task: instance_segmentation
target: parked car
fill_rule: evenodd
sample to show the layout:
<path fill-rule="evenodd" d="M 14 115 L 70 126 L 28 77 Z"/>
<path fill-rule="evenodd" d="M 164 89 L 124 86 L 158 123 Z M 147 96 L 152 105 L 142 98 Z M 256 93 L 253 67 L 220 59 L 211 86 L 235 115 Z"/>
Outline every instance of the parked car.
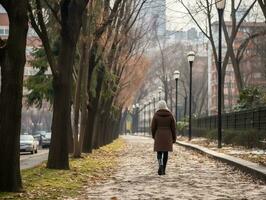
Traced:
<path fill-rule="evenodd" d="M 50 147 L 51 137 L 51 132 L 47 132 L 42 139 L 42 146 L 43 148 L 48 147 Z"/>
<path fill-rule="evenodd" d="M 32 135 L 28 135 L 24 134 L 25 135 L 20 135 L 20 152 L 31 152 L 33 154 L 38 152 L 37 147 L 38 146 L 37 142 Z"/>
<path fill-rule="evenodd" d="M 46 131 L 37 131 L 34 133 L 33 134 L 34 139 L 38 141 L 40 146 L 42 146 L 42 140 L 44 137 L 46 133 Z"/>

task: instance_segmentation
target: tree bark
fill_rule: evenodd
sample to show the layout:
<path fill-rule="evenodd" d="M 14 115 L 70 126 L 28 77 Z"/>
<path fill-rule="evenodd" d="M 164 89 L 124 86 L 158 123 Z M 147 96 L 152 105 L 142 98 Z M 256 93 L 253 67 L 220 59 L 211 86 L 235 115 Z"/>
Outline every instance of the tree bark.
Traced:
<path fill-rule="evenodd" d="M 80 113 L 81 95 L 81 91 L 82 77 L 84 73 L 84 68 L 83 64 L 84 64 L 86 46 L 85 41 L 82 41 L 82 52 L 81 61 L 79 67 L 78 75 L 76 83 L 75 95 L 74 106 L 74 120 L 73 124 L 74 144 L 74 149 L 73 156 L 76 157 L 80 157 L 81 151 L 79 144 L 79 119 Z"/>
<path fill-rule="evenodd" d="M 81 85 L 81 81 L 82 67 L 80 67 L 78 74 L 78 76 L 76 90 L 74 105 L 74 119 L 73 126 L 74 144 L 74 148 L 73 155 L 74 157 L 78 157 L 80 156 L 79 139 L 79 124 L 80 106 L 80 99 Z"/>
<path fill-rule="evenodd" d="M 96 109 L 89 105 L 87 108 L 88 116 L 86 125 L 85 129 L 83 145 L 82 152 L 87 153 L 91 153 L 92 151 L 92 134 L 94 122 L 95 119 Z"/>
<path fill-rule="evenodd" d="M 93 129 L 95 117 L 96 115 L 97 107 L 95 107 L 95 96 L 94 98 L 90 90 L 91 88 L 91 84 L 94 68 L 95 70 L 96 64 L 97 50 L 98 46 L 96 42 L 94 41 L 93 40 L 88 54 L 89 60 L 88 58 L 88 62 L 89 66 L 87 78 L 87 91 L 89 96 L 89 100 L 90 102 L 87 106 L 87 110 L 88 116 L 84 134 L 83 142 L 82 147 L 82 152 L 87 153 L 91 153 L 92 151 L 92 145 Z"/>
<path fill-rule="evenodd" d="M 102 126 L 104 125 L 100 123 L 100 122 L 102 107 L 99 105 L 101 105 L 102 98 L 101 97 L 101 93 L 103 89 L 103 83 L 105 75 L 105 72 L 104 67 L 105 66 L 101 65 L 98 70 L 97 77 L 96 95 L 95 99 L 94 100 L 94 105 L 93 105 L 96 109 L 94 123 L 92 133 L 92 147 L 94 148 L 98 148 L 99 146 L 98 133 L 99 135 L 99 129 L 98 125 L 100 124 Z M 101 109 L 99 108 L 101 107 Z"/>
<path fill-rule="evenodd" d="M 9 20 L 9 35 L 5 51 L 1 60 L 1 74 L 2 78 L 0 102 L 0 153 L 1 157 L 0 168 L 0 191 L 10 191 L 14 192 L 22 189 L 22 186 L 20 170 L 20 163 L 19 159 L 20 155 L 19 142 L 20 138 L 21 118 L 23 84 L 24 67 L 26 60 L 25 50 L 26 48 L 26 41 L 28 28 L 27 5 L 27 0 L 21 0 L 19 1 L 11 0 L 3 5 L 1 0 L 0 2 L 5 8 L 8 14 Z"/>
<path fill-rule="evenodd" d="M 72 74 L 77 41 L 79 37 L 80 33 L 83 12 L 89 0 L 82 1 L 74 0 L 71 1 L 67 0 L 63 0 L 60 5 L 61 11 L 61 32 L 60 51 L 58 61 L 58 67 L 57 65 L 58 74 L 55 74 L 53 82 L 54 95 L 53 112 L 52 129 L 52 133 L 51 144 L 48 159 L 47 167 L 53 169 L 69 169 L 68 146 L 68 135 L 71 130 L 71 102 Z"/>
<path fill-rule="evenodd" d="M 266 18 L 266 4 L 265 0 L 258 0 L 259 4 L 261 8 L 265 18 Z"/>
<path fill-rule="evenodd" d="M 87 89 L 88 69 L 88 60 L 86 55 L 88 50 L 87 45 L 88 45 L 84 37 L 84 41 L 82 43 L 82 56 L 81 61 L 78 78 L 75 101 L 74 122 L 74 133 L 75 143 L 74 154 L 73 154 L 76 158 L 81 156 L 82 148 L 84 139 L 85 131 L 86 124 L 88 111 L 87 110 L 87 102 L 88 98 Z M 79 115 L 81 109 L 81 113 L 80 128 L 78 128 L 79 122 Z"/>

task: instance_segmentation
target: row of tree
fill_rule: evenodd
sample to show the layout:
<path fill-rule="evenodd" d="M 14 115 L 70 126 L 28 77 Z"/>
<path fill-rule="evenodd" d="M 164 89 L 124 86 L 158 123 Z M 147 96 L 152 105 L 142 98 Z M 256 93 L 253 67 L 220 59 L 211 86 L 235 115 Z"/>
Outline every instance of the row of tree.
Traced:
<path fill-rule="evenodd" d="M 129 90 L 136 90 L 130 85 L 141 81 L 141 76 L 131 81 L 126 77 L 130 74 L 134 74 L 133 67 L 145 68 L 141 52 L 144 47 L 140 42 L 143 35 L 138 18 L 141 10 L 146 0 L 117 0 L 113 1 L 107 0 L 62 0 L 58 1 L 48 0 L 0 0 L 0 4 L 6 9 L 9 19 L 9 35 L 7 41 L 1 41 L 1 50 L 0 61 L 2 78 L 1 83 L 0 110 L 0 155 L 2 156 L 0 166 L 0 191 L 19 191 L 22 187 L 19 163 L 19 140 L 21 124 L 22 93 L 23 85 L 23 72 L 26 59 L 25 51 L 26 47 L 28 24 L 30 23 L 42 42 L 42 47 L 35 50 L 33 54 L 34 58 L 32 65 L 38 69 L 38 73 L 26 81 L 26 86 L 30 91 L 28 98 L 28 103 L 41 107 L 43 100 L 51 101 L 53 111 L 51 144 L 48 158 L 47 167 L 53 169 L 69 169 L 69 153 L 73 153 L 74 157 L 80 157 L 82 152 L 90 152 L 94 149 L 106 144 L 118 137 L 118 131 L 122 108 L 129 101 L 122 96 L 128 96 Z M 45 74 L 49 65 L 52 75 Z M 36 88 L 36 84 L 43 86 Z"/>

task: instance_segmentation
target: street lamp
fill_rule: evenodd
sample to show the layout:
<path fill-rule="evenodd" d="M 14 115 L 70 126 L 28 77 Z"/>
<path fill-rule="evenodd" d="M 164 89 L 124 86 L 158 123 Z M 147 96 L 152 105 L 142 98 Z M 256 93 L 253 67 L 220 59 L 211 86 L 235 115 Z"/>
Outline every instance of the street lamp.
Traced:
<path fill-rule="evenodd" d="M 139 129 L 139 110 L 140 106 L 137 102 L 136 107 L 136 118 L 135 121 L 136 119 L 135 124 L 136 133 L 138 133 Z"/>
<path fill-rule="evenodd" d="M 192 114 L 191 106 L 192 104 L 192 68 L 195 57 L 195 53 L 192 51 L 191 51 L 187 54 L 187 58 L 190 65 L 190 88 L 189 103 L 189 140 L 191 140 L 192 134 L 191 120 Z"/>
<path fill-rule="evenodd" d="M 221 100 L 222 94 L 222 69 L 221 71 L 222 65 L 222 19 L 225 6 L 226 0 L 216 0 L 216 7 L 218 11 L 219 19 L 219 31 L 218 50 L 218 62 L 217 60 L 218 74 L 218 148 L 221 148 L 222 146 L 222 118 L 221 114 L 222 110 L 222 98 Z"/>
<path fill-rule="evenodd" d="M 154 111 L 154 115 L 156 111 L 156 95 L 154 95 L 153 98 L 153 105 L 154 109 L 153 107 Z"/>
<path fill-rule="evenodd" d="M 149 105 L 148 107 L 149 111 L 149 125 L 148 130 L 151 130 L 150 126 L 151 128 L 151 105 L 152 101 L 150 98 L 149 102 L 148 106 Z M 149 132 L 150 134 L 150 131 Z"/>
<path fill-rule="evenodd" d="M 174 70 L 174 75 L 173 76 L 175 80 L 176 84 L 176 103 L 175 101 L 176 104 L 175 109 L 176 119 L 177 122 L 178 118 L 178 80 L 180 77 L 180 73 L 177 69 L 175 72 Z"/>
<path fill-rule="evenodd" d="M 135 109 L 136 107 L 134 103 L 132 106 L 132 132 L 135 133 L 135 126 L 136 128 L 135 124 L 136 116 L 136 110 Z"/>
<path fill-rule="evenodd" d="M 146 103 L 144 103 L 144 108 L 143 106 L 144 112 L 144 135 L 145 137 L 146 124 Z"/>
<path fill-rule="evenodd" d="M 159 97 L 159 102 L 161 99 L 162 87 L 158 87 Z"/>

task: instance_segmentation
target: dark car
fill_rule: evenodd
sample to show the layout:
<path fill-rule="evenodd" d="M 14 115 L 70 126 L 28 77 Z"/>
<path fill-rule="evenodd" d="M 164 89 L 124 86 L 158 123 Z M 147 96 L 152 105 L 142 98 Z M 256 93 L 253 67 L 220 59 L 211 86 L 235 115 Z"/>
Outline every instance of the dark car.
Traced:
<path fill-rule="evenodd" d="M 40 146 L 42 146 L 42 140 L 44 137 L 46 133 L 46 131 L 37 131 L 34 133 L 33 134 L 34 139 L 38 141 Z"/>
<path fill-rule="evenodd" d="M 20 152 L 31 152 L 32 154 L 37 153 L 38 149 L 37 151 L 37 146 L 38 146 L 37 142 L 32 135 L 28 135 L 24 134 L 26 135 L 20 135 Z"/>
<path fill-rule="evenodd" d="M 51 132 L 48 132 L 45 134 L 44 135 L 42 138 L 42 146 L 43 148 L 48 147 L 50 147 L 51 137 Z"/>

